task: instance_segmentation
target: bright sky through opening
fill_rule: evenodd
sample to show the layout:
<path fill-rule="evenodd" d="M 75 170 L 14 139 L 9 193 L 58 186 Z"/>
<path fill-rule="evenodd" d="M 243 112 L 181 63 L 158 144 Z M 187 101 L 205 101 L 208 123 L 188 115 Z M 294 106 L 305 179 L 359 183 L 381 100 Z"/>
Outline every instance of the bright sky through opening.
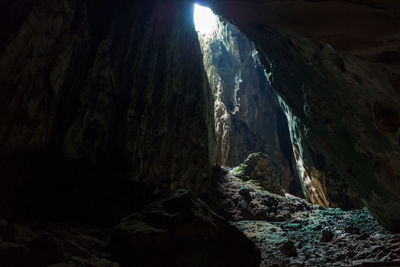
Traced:
<path fill-rule="evenodd" d="M 197 31 L 203 34 L 210 34 L 215 28 L 217 24 L 217 16 L 213 13 L 211 9 L 206 7 L 195 4 L 194 11 L 194 22 L 196 31 Z"/>

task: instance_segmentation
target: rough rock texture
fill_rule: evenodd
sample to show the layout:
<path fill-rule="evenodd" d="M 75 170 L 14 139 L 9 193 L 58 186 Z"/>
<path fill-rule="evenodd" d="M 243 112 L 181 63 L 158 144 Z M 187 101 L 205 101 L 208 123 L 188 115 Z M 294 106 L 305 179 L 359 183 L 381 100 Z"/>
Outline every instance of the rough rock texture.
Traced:
<path fill-rule="evenodd" d="M 166 199 L 151 204 L 140 213 L 131 215 L 126 218 L 115 228 L 100 228 L 91 226 L 61 222 L 23 222 L 15 223 L 0 219 L 0 265 L 6 267 L 74 266 L 92 266 L 107 267 L 132 266 L 259 266 L 261 258 L 259 249 L 238 229 L 216 214 L 205 204 L 190 192 L 181 190 Z"/>
<path fill-rule="evenodd" d="M 380 222 L 391 230 L 400 231 L 400 186 L 399 167 L 400 157 L 399 130 L 400 122 L 399 85 L 400 75 L 398 57 L 400 44 L 399 25 L 400 19 L 399 15 L 400 5 L 397 1 L 389 0 L 376 2 L 372 1 L 240 1 L 231 2 L 215 0 L 211 1 L 215 11 L 233 23 L 253 41 L 260 53 L 262 62 L 271 75 L 270 80 L 272 85 L 290 109 L 293 116 L 297 118 L 297 136 L 301 136 L 301 150 L 315 152 L 322 155 L 324 164 L 322 169 L 311 156 L 302 155 L 305 162 L 304 166 L 309 176 L 313 168 L 325 172 L 332 168 L 350 185 Z"/>
<path fill-rule="evenodd" d="M 263 188 L 273 193 L 280 195 L 285 195 L 285 190 L 281 186 L 274 166 L 270 158 L 265 154 L 259 152 L 250 154 L 243 163 L 233 170 L 235 176 L 245 181 L 250 181 L 255 182 Z"/>
<path fill-rule="evenodd" d="M 251 221 L 242 221 L 233 223 L 259 246 L 262 251 L 263 261 L 261 266 L 400 266 L 400 236 L 384 229 L 372 216 L 366 209 L 347 211 L 332 208 L 324 209 L 315 208 L 311 210 L 298 214 L 290 219 L 283 222 Z M 325 232 L 326 238 L 321 239 Z"/>
<path fill-rule="evenodd" d="M 214 113 L 218 155 L 217 163 L 226 166 L 235 166 L 242 162 L 251 152 L 266 152 L 275 164 L 280 182 L 286 191 L 302 197 L 301 188 L 296 170 L 286 118 L 279 103 L 276 94 L 268 82 L 253 43 L 243 36 L 238 29 L 221 18 L 212 34 L 198 34 L 203 53 L 205 69 L 209 79 L 215 102 L 214 107 Z"/>
<path fill-rule="evenodd" d="M 234 78 L 225 81 L 222 80 L 221 75 L 214 62 L 214 56 L 219 55 L 221 60 L 226 61 L 226 64 L 230 66 L 224 69 L 224 74 L 229 73 L 227 76 L 234 77 L 233 71 L 236 69 L 233 61 L 233 57 L 230 57 L 224 46 L 221 42 L 215 42 L 217 32 L 213 32 L 211 35 L 198 32 L 198 36 L 203 55 L 204 68 L 206 72 L 211 88 L 214 100 L 214 117 L 216 140 L 216 151 L 217 155 L 216 159 L 216 163 L 226 166 L 228 163 L 228 159 L 231 147 L 230 138 L 232 132 L 230 113 L 224 101 L 224 96 L 227 90 L 224 90 L 224 83 L 229 82 L 233 91 L 234 85 L 233 86 Z M 223 25 L 217 24 L 221 27 Z"/>
<path fill-rule="evenodd" d="M 35 267 L 55 265 L 60 266 L 90 266 L 113 267 L 118 267 L 119 264 L 110 260 L 110 255 L 107 251 L 107 244 L 111 231 L 104 229 L 94 229 L 83 226 L 79 226 L 72 227 L 66 224 L 54 223 L 37 223 L 29 225 L 11 223 L 4 220 L 0 220 L 0 260 L 1 266 L 20 267 L 31 266 Z"/>
<path fill-rule="evenodd" d="M 282 99 L 279 100 L 288 118 L 291 137 L 297 168 L 301 179 L 304 193 L 307 199 L 314 204 L 318 204 L 324 207 L 340 207 L 345 209 L 358 208 L 364 207 L 361 200 L 343 177 L 338 170 L 329 163 L 321 153 L 315 151 L 309 143 L 307 137 L 308 131 L 297 117 L 293 115 L 290 109 Z"/>
<path fill-rule="evenodd" d="M 215 131 L 217 147 L 216 146 L 217 154 L 216 163 L 226 166 L 227 165 L 227 161 L 231 147 L 230 137 L 232 129 L 231 126 L 231 122 L 229 113 L 226 108 L 225 104 L 221 101 L 220 97 L 216 96 L 214 102 L 214 113 Z"/>
<path fill-rule="evenodd" d="M 181 190 L 166 199 L 151 204 L 140 213 L 131 215 L 126 218 L 115 228 L 101 228 L 85 225 L 60 222 L 22 222 L 16 223 L 0 219 L 0 265 L 6 267 L 74 266 L 92 266 L 107 267 L 130 266 L 253 266 L 259 266 L 261 258 L 259 249 L 238 229 L 216 214 L 205 204 L 190 192 Z"/>
<path fill-rule="evenodd" d="M 347 211 L 337 208 L 324 208 L 318 205 L 311 205 L 303 199 L 290 195 L 280 196 L 266 191 L 252 183 L 242 181 L 230 173 L 221 172 L 218 181 L 217 187 L 222 204 L 219 208 L 219 213 L 233 221 L 236 226 L 246 234 L 262 250 L 262 262 L 260 266 L 400 266 L 400 234 L 396 234 L 384 229 L 366 208 L 362 209 Z M 246 197 L 239 193 L 246 187 Z"/>
<path fill-rule="evenodd" d="M 272 193 L 259 185 L 257 181 L 251 180 L 245 181 L 238 177 L 241 174 L 235 174 L 236 172 L 231 170 L 227 170 L 223 168 L 217 174 L 215 180 L 215 186 L 217 193 L 217 198 L 212 202 L 215 204 L 214 209 L 225 218 L 232 221 L 251 220 L 263 220 L 276 222 L 288 220 L 298 212 L 302 212 L 313 207 L 307 201 L 289 194 L 279 195 Z"/>
<path fill-rule="evenodd" d="M 153 203 L 141 213 L 133 214 L 126 218 L 118 225 L 111 241 L 112 252 L 113 258 L 117 259 L 122 266 L 244 266 L 259 266 L 260 260 L 260 251 L 256 249 L 253 243 L 241 232 L 215 213 L 204 203 L 195 197 L 191 192 L 180 190 L 167 199 Z"/>
<path fill-rule="evenodd" d="M 213 161 L 213 142 L 212 103 L 192 22 L 192 4 L 179 1 L 149 1 L 142 3 L 122 0 L 114 1 L 15 1 L 6 0 L 0 3 L 0 25 L 8 25 L 1 31 L 0 46 L 0 162 L 1 170 L 0 215 L 5 216 L 17 210 L 14 204 L 32 203 L 36 207 L 64 201 L 44 213 L 49 216 L 57 212 L 66 215 L 79 211 L 82 217 L 96 218 L 90 212 L 105 213 L 97 200 L 113 199 L 120 192 L 112 186 L 123 187 L 122 178 L 146 183 L 152 192 L 188 187 L 198 192 L 208 191 L 210 184 L 208 164 Z M 318 1 L 295 0 L 291 1 L 215 1 L 216 10 L 240 28 L 256 45 L 274 88 L 298 120 L 294 128 L 302 138 L 298 146 L 308 175 L 312 175 L 314 167 L 327 182 L 320 181 L 322 189 L 333 181 L 326 173 L 332 169 L 352 187 L 379 220 L 389 229 L 400 231 L 399 134 L 399 4 L 396 0 Z"/>
<path fill-rule="evenodd" d="M 0 9 L 2 24 L 7 26 L 5 31 L 1 30 L 0 57 L 0 168 L 1 175 L 0 194 L 11 207 L 26 196 L 28 204 L 43 197 L 43 205 L 60 200 L 58 195 L 63 195 L 68 209 L 73 209 L 72 201 L 77 203 L 76 210 L 87 201 L 71 198 L 77 192 L 78 197 L 93 194 L 89 201 L 96 205 L 94 198 L 105 199 L 111 194 L 120 195 L 114 188 L 122 184 L 121 180 L 129 180 L 144 184 L 153 192 L 167 191 L 185 187 L 198 192 L 208 191 L 210 184 L 210 167 L 215 161 L 214 131 L 212 113 L 213 102 L 201 58 L 201 53 L 192 19 L 193 4 L 179 1 L 148 1 L 144 3 L 128 1 L 86 1 L 66 0 L 62 1 L 2 1 Z M 25 188 L 30 195 L 21 192 Z"/>
<path fill-rule="evenodd" d="M 377 101 L 392 102 L 392 98 L 384 100 L 379 99 L 388 97 L 379 94 L 379 89 L 383 92 L 391 87 L 378 66 L 367 65 L 358 59 L 349 56 L 345 57 L 326 46 L 320 46 L 307 40 L 292 36 L 292 39 L 299 43 L 303 50 L 287 50 L 293 52 L 292 56 L 285 57 L 289 61 L 293 60 L 293 64 L 287 63 L 295 72 L 299 72 L 298 76 L 287 77 L 283 72 L 287 73 L 286 67 L 280 68 L 284 65 L 273 65 L 278 68 L 277 75 L 271 80 L 277 90 L 287 97 L 285 101 L 291 105 L 292 114 L 298 117 L 301 126 L 295 127 L 302 138 L 298 147 L 304 148 L 309 151 L 310 157 L 301 157 L 306 161 L 305 165 L 310 175 L 313 169 L 322 170 L 330 169 L 331 164 L 342 175 L 381 222 L 394 231 L 398 226 L 400 202 L 396 193 L 398 189 L 397 183 L 398 179 L 395 165 L 389 165 L 383 170 L 381 156 L 390 153 L 394 154 L 390 161 L 399 162 L 396 158 L 398 146 L 391 141 L 391 137 L 384 134 L 377 128 L 374 119 L 373 107 Z M 314 151 L 318 151 L 322 156 L 321 164 L 312 157 Z M 365 80 L 357 81 L 356 77 L 368 77 L 367 73 L 376 73 L 376 78 L 371 76 Z M 311 66 L 303 62 L 312 62 L 310 57 L 316 54 L 318 59 Z M 281 48 L 282 43 L 272 36 Z M 373 82 L 377 83 L 382 82 L 381 86 L 376 87 Z M 276 51 L 269 51 L 272 55 L 277 55 Z M 308 75 L 312 75 L 311 79 L 303 79 Z M 280 57 L 275 57 L 276 62 L 281 61 Z M 297 99 L 292 98 L 297 93 Z M 340 67 L 343 62 L 344 70 Z M 269 41 L 269 48 L 273 46 Z M 274 73 L 273 66 L 271 70 Z"/>

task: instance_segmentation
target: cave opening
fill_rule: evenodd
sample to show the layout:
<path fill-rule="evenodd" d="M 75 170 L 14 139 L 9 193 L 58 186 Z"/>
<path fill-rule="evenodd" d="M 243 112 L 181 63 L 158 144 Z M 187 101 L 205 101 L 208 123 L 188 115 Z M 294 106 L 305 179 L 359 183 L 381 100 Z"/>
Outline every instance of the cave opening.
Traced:
<path fill-rule="evenodd" d="M 0 266 L 200 266 L 400 266 L 400 90 L 400 59 L 399 6 L 395 0 L 379 1 L 253 1 L 195 0 L 209 5 L 218 16 L 205 8 L 200 13 L 199 38 L 193 23 L 194 1 L 33 1 L 6 1 L 0 2 L 3 24 L 0 37 Z"/>
<path fill-rule="evenodd" d="M 203 62 L 214 100 L 214 117 L 217 155 L 216 163 L 227 168 L 232 176 L 238 176 L 262 186 L 266 184 L 266 180 L 274 184 L 274 191 L 278 193 L 287 192 L 294 195 L 300 196 L 304 195 L 300 181 L 291 142 L 287 119 L 281 105 L 279 98 L 268 80 L 269 75 L 261 63 L 259 56 L 254 44 L 236 27 L 223 18 L 215 15 L 210 8 L 195 3 L 193 16 L 196 30 L 203 55 Z M 251 177 L 246 177 L 246 170 L 253 167 L 259 170 L 259 174 Z"/>

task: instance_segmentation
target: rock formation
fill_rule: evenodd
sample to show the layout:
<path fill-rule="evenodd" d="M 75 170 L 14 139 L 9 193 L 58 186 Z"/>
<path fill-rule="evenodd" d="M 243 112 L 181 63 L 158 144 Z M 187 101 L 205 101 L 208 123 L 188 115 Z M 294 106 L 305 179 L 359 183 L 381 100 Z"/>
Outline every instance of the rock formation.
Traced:
<path fill-rule="evenodd" d="M 399 166 L 400 158 L 398 137 L 400 108 L 398 91 L 400 74 L 397 67 L 398 63 L 399 36 L 398 29 L 400 7 L 398 2 L 389 0 L 377 3 L 373 1 L 265 1 L 250 2 L 244 0 L 231 3 L 216 0 L 208 2 L 216 13 L 233 23 L 250 39 L 254 42 L 260 54 L 261 61 L 271 74 L 270 79 L 272 85 L 297 119 L 295 128 L 303 141 L 300 149 L 322 155 L 324 164 L 321 168 L 312 157 L 303 156 L 305 169 L 310 176 L 313 167 L 319 171 L 333 168 L 360 197 L 379 221 L 391 230 L 400 231 Z"/>
<path fill-rule="evenodd" d="M 64 201 L 70 204 L 81 200 L 71 200 L 74 190 L 87 195 L 86 188 L 93 184 L 99 189 L 92 193 L 94 198 L 104 199 L 108 188 L 123 186 L 127 180 L 145 185 L 149 191 L 162 192 L 184 187 L 198 193 L 207 192 L 210 187 L 210 166 L 215 163 L 214 130 L 212 112 L 213 102 L 201 58 L 201 53 L 192 19 L 193 4 L 184 2 L 149 1 L 145 4 L 127 1 L 101 2 L 67 0 L 60 2 L 43 1 L 17 2 L 6 1 L 1 4 L 2 18 L 7 18 L 8 31 L 2 32 L 0 56 L 1 81 L 0 136 L 0 153 L 1 175 L 0 196 L 11 206 L 22 200 L 45 206 L 50 202 Z M 21 16 L 7 16 L 17 13 Z M 21 194 L 23 189 L 30 192 Z"/>
<path fill-rule="evenodd" d="M 0 1 L 0 182 L 0 265 L 28 266 L 71 265 L 117 266 L 128 261 L 133 248 L 128 240 L 139 238 L 128 226 L 134 213 L 154 235 L 152 240 L 159 240 L 158 230 L 168 233 L 167 241 L 180 240 L 165 249 L 174 257 L 173 250 L 185 252 L 182 262 L 192 262 L 191 256 L 216 251 L 210 243 L 227 244 L 234 256 L 241 256 L 248 265 L 256 265 L 259 258 L 251 243 L 225 220 L 236 220 L 235 226 L 244 232 L 261 248 L 264 262 L 280 264 L 364 264 L 399 264 L 398 235 L 383 229 L 366 210 L 348 211 L 321 208 L 289 195 L 280 196 L 266 191 L 255 184 L 227 175 L 234 183 L 220 183 L 212 171 L 219 149 L 218 162 L 235 165 L 246 157 L 247 147 L 255 147 L 269 156 L 284 190 L 290 187 L 297 168 L 308 200 L 325 205 L 352 208 L 366 205 L 376 219 L 388 230 L 400 233 L 400 119 L 399 24 L 400 5 L 397 0 L 335 0 L 319 1 L 297 0 L 277 1 L 267 0 L 207 1 L 215 12 L 238 28 L 255 46 L 250 45 L 228 30 L 224 34 L 224 46 L 235 55 L 227 74 L 214 69 L 222 80 L 207 79 L 200 47 L 193 23 L 193 3 L 189 1 L 67 0 L 32 0 L 18 1 Z M 147 204 L 161 205 L 170 193 L 183 188 L 194 193 L 179 203 L 177 209 L 153 209 Z M 260 64 L 246 74 L 266 73 L 268 83 L 255 77 L 247 83 L 243 79 L 246 71 L 239 67 L 254 63 L 253 56 L 242 51 L 257 51 Z M 197 225 L 208 234 L 194 241 L 187 251 L 183 239 L 192 234 Z M 215 90 L 219 82 L 224 86 L 224 75 L 234 77 L 230 90 Z M 212 253 L 210 262 L 232 264 L 224 250 L 220 259 Z M 121 239 L 126 254 L 120 255 L 112 250 L 111 244 L 119 246 Z M 225 218 L 221 218 L 207 207 L 196 213 L 196 207 L 205 207 L 198 196 Z M 189 205 L 197 216 L 179 216 L 187 211 Z M 324 230 L 331 231 L 332 235 L 320 242 Z M 154 244 L 160 255 L 166 255 L 159 244 Z M 264 111 L 271 121 L 266 125 Z M 250 133 L 248 141 L 243 138 L 245 132 Z M 344 246 L 347 253 L 336 253 Z M 148 220 L 152 215 L 162 220 Z M 272 125 L 273 131 L 263 131 Z M 215 51 L 224 51 L 220 45 Z"/>
<path fill-rule="evenodd" d="M 245 235 L 211 210 L 208 206 L 191 193 L 181 189 L 167 199 L 153 203 L 142 213 L 133 214 L 126 218 L 118 225 L 111 241 L 113 257 L 124 266 L 216 266 L 259 266 L 260 258 L 260 252 Z"/>
<path fill-rule="evenodd" d="M 244 181 L 235 175 L 227 174 L 218 175 L 217 189 L 223 204 L 217 208 L 218 212 L 226 218 L 233 221 L 234 225 L 244 232 L 261 250 L 262 259 L 261 266 L 396 266 L 400 265 L 400 234 L 396 234 L 384 229 L 366 208 L 347 211 L 337 208 L 324 208 L 319 205 L 312 205 L 303 199 L 287 194 L 283 196 L 277 195 L 265 190 L 251 181 Z"/>
<path fill-rule="evenodd" d="M 233 173 L 239 178 L 245 181 L 250 181 L 255 182 L 263 188 L 273 193 L 280 195 L 285 195 L 285 190 L 280 186 L 279 179 L 275 167 L 270 158 L 266 154 L 260 153 L 253 153 L 248 156 L 244 162 L 245 163 L 240 164 L 237 168 L 233 169 Z"/>
<path fill-rule="evenodd" d="M 199 38 L 203 54 L 204 64 L 214 97 L 214 114 L 217 144 L 217 163 L 226 166 L 236 166 L 246 158 L 251 152 L 262 152 L 267 154 L 273 162 L 280 182 L 285 190 L 299 196 L 303 195 L 297 173 L 289 135 L 288 124 L 275 92 L 268 82 L 253 43 L 243 36 L 241 32 L 229 23 L 220 18 L 215 29 L 211 34 L 203 34 L 199 31 Z"/>

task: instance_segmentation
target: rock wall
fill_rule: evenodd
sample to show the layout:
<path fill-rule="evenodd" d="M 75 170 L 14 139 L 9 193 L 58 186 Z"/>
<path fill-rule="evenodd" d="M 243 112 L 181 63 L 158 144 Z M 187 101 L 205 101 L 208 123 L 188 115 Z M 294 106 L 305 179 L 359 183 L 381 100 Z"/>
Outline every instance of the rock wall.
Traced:
<path fill-rule="evenodd" d="M 309 147 L 304 150 L 314 151 L 316 155 L 322 155 L 323 169 L 330 169 L 329 165 L 342 176 L 384 226 L 393 231 L 399 231 L 400 219 L 399 177 L 400 145 L 398 141 L 400 121 L 400 107 L 398 59 L 400 43 L 399 26 L 400 19 L 399 14 L 400 6 L 397 1 L 317 1 L 237 1 L 229 4 L 225 1 L 213 1 L 212 5 L 217 13 L 222 15 L 237 26 L 254 42 L 262 56 L 264 66 L 271 75 L 271 83 L 298 121 L 303 131 L 297 132 Z M 311 155 L 304 158 L 306 171 L 311 174 L 313 166 L 320 169 Z M 327 183 L 333 180 L 325 175 Z"/>
<path fill-rule="evenodd" d="M 152 192 L 187 187 L 197 192 L 205 192 L 209 187 L 209 164 L 214 162 L 212 99 L 204 71 L 192 21 L 192 3 L 177 1 L 149 1 L 145 2 L 73 0 L 55 1 L 5 1 L 0 2 L 0 23 L 8 26 L 0 33 L 0 145 L 1 187 L 0 208 L 3 215 L 22 199 L 27 203 L 53 205 L 49 212 L 63 213 L 66 209 L 92 211 L 94 206 L 104 213 L 104 207 L 95 200 L 119 197 L 118 190 L 111 189 L 122 179 L 146 183 Z M 351 186 L 382 224 L 394 231 L 400 231 L 400 163 L 399 128 L 400 124 L 399 63 L 399 45 L 400 4 L 396 0 L 318 1 L 295 0 L 291 1 L 230 1 L 214 0 L 214 10 L 236 25 L 256 44 L 264 66 L 271 75 L 271 84 L 299 121 L 299 134 L 310 148 L 302 149 L 316 152 L 303 158 L 308 173 L 332 168 Z M 324 173 L 327 188 L 332 179 Z M 319 157 L 324 165 L 317 165 Z"/>
<path fill-rule="evenodd" d="M 363 204 L 357 195 L 347 182 L 334 166 L 328 163 L 322 154 L 312 148 L 307 139 L 307 130 L 301 122 L 291 111 L 291 110 L 281 98 L 279 98 L 282 107 L 288 119 L 292 142 L 297 168 L 302 184 L 303 191 L 306 197 L 311 203 L 326 207 L 340 207 L 344 209 L 361 208 Z"/>
<path fill-rule="evenodd" d="M 210 34 L 199 34 L 199 38 L 203 52 L 205 67 L 215 99 L 214 109 L 218 156 L 217 163 L 227 166 L 237 166 L 246 159 L 248 155 L 254 152 L 265 152 L 272 160 L 283 188 L 288 192 L 301 196 L 302 192 L 297 173 L 290 139 L 287 120 L 278 101 L 276 94 L 268 82 L 253 43 L 249 40 L 235 27 L 221 18 L 217 24 L 214 32 Z"/>
<path fill-rule="evenodd" d="M 223 44 L 220 42 L 216 42 L 216 32 L 214 32 L 210 35 L 198 32 L 198 36 L 203 55 L 204 68 L 207 74 L 214 100 L 214 117 L 216 141 L 216 151 L 217 155 L 216 159 L 216 163 L 224 166 L 228 165 L 228 159 L 231 147 L 230 138 L 232 129 L 230 113 L 225 103 L 230 101 L 224 101 L 226 92 L 224 83 L 226 82 L 221 78 L 221 74 L 214 61 L 214 55 L 230 61 L 227 65 L 231 66 L 223 71 L 230 72 L 229 78 L 233 76 L 233 70 L 235 70 L 232 60 Z M 226 79 L 231 82 L 234 80 Z M 220 55 L 224 52 L 224 56 Z"/>
<path fill-rule="evenodd" d="M 144 3 L 125 1 L 86 1 L 66 0 L 62 1 L 3 1 L 0 10 L 3 25 L 11 25 L 2 33 L 0 47 L 0 121 L 1 197 L 9 206 L 18 201 L 55 206 L 62 201 L 67 209 L 81 208 L 80 196 L 97 207 L 96 199 L 120 197 L 117 189 L 126 180 L 144 184 L 150 192 L 160 192 L 184 188 L 190 189 L 197 193 L 206 192 L 210 186 L 210 167 L 215 161 L 215 146 L 212 108 L 213 101 L 206 75 L 203 69 L 201 53 L 193 23 L 193 4 L 179 1 L 148 1 Z M 53 208 L 64 210 L 61 206 Z"/>

